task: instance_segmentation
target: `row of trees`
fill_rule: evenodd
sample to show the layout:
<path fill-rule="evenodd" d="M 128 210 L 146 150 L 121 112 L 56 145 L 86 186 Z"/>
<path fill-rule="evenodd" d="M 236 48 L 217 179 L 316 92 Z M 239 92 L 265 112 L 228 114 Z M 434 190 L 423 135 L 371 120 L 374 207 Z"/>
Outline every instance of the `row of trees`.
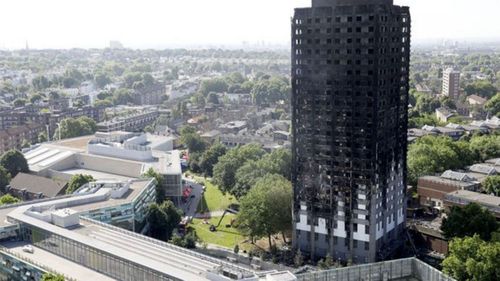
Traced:
<path fill-rule="evenodd" d="M 221 93 L 226 92 L 244 94 L 251 94 L 254 103 L 258 105 L 271 104 L 281 101 L 289 101 L 291 87 L 289 81 L 286 77 L 278 76 L 272 76 L 261 73 L 258 72 L 254 80 L 250 80 L 245 77 L 239 72 L 235 72 L 230 74 L 223 78 L 216 78 L 203 81 L 200 86 L 198 93 L 193 96 L 191 100 L 194 104 L 203 105 L 206 103 L 212 103 L 217 104 L 220 102 L 217 97 L 216 93 Z"/>
<path fill-rule="evenodd" d="M 450 169 L 459 169 L 477 162 L 481 162 L 488 159 L 500 157 L 500 135 L 476 135 L 469 138 L 466 137 L 459 141 L 453 141 L 451 138 L 442 136 L 427 136 L 417 139 L 414 143 L 409 146 L 408 155 L 408 178 L 411 185 L 415 186 L 419 177 L 425 175 L 431 175 L 443 172 Z"/>

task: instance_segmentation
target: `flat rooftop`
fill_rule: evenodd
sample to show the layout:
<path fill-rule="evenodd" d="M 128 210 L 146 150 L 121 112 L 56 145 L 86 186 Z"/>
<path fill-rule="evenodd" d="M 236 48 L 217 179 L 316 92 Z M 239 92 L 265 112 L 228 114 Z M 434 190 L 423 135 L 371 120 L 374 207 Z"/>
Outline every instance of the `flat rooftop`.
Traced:
<path fill-rule="evenodd" d="M 453 197 L 465 200 L 469 202 L 475 202 L 479 204 L 484 204 L 493 206 L 500 207 L 500 197 L 485 194 L 463 190 L 457 190 L 459 191 L 452 192 L 447 194 L 446 197 Z"/>
<path fill-rule="evenodd" d="M 98 180 L 102 180 L 111 179 L 119 181 L 127 181 L 135 178 L 129 177 L 98 171 L 88 169 L 80 168 L 71 168 L 73 169 L 60 170 L 59 172 L 71 175 L 75 175 L 79 174 L 90 175 L 95 179 Z"/>
<path fill-rule="evenodd" d="M 88 142 L 96 137 L 94 136 L 96 135 L 87 135 L 89 136 L 85 136 L 76 138 L 62 140 L 53 142 L 53 144 L 69 148 L 81 150 L 86 151 Z"/>
<path fill-rule="evenodd" d="M 145 188 L 150 181 L 151 180 L 143 180 L 139 181 L 135 181 L 130 184 L 129 189 L 122 197 L 117 199 L 109 198 L 108 200 L 95 202 L 94 203 L 84 204 L 69 207 L 78 212 L 83 212 L 91 210 L 95 210 L 103 208 L 107 208 L 124 204 L 132 202 Z"/>
<path fill-rule="evenodd" d="M 114 279 L 76 263 L 49 252 L 33 245 L 34 253 L 27 253 L 22 250 L 23 246 L 31 244 L 24 242 L 2 242 L 0 244 L 8 249 L 12 252 L 26 260 L 34 260 L 39 264 L 43 265 L 44 267 L 52 269 L 64 275 L 80 281 L 96 280 L 103 281 L 113 281 Z"/>

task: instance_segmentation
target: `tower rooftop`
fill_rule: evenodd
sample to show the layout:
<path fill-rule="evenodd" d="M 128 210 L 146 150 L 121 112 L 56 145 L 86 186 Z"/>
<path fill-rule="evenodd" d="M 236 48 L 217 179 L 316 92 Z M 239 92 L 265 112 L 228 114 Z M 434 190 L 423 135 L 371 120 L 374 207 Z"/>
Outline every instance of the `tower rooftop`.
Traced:
<path fill-rule="evenodd" d="M 393 5 L 393 0 L 312 0 L 312 7 L 326 7 L 342 5 L 358 5 L 377 4 L 384 4 Z"/>

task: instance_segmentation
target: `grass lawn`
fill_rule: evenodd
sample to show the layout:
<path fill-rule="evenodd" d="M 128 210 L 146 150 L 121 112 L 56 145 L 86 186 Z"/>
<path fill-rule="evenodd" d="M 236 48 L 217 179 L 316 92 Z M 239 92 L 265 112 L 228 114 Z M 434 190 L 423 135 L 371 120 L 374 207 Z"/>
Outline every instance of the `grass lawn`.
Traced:
<path fill-rule="evenodd" d="M 209 244 L 213 244 L 233 250 L 236 244 L 239 244 L 241 250 L 252 247 L 248 243 L 240 244 L 247 239 L 237 229 L 233 228 L 226 228 L 226 224 L 230 224 L 231 220 L 235 218 L 235 215 L 231 214 L 227 214 L 221 223 L 216 232 L 211 232 L 209 229 L 210 225 L 212 224 L 216 226 L 220 219 L 220 217 L 216 217 L 209 219 L 209 224 L 204 224 L 202 219 L 194 219 L 190 225 L 192 227 L 195 229 L 198 236 L 202 241 Z"/>
<path fill-rule="evenodd" d="M 230 204 L 235 203 L 239 203 L 234 196 L 228 194 L 224 195 L 222 193 L 217 186 L 214 185 L 207 180 L 204 180 L 206 188 L 204 195 L 197 208 L 197 213 L 202 213 L 214 211 L 221 211 L 226 209 Z M 203 182 L 202 180 L 197 179 L 198 181 Z"/>

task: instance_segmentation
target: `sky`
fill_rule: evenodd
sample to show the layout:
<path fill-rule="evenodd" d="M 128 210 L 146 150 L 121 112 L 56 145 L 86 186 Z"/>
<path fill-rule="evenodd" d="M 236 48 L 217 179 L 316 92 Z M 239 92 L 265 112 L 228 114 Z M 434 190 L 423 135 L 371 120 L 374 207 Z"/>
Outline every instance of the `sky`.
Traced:
<path fill-rule="evenodd" d="M 293 13 L 293 8 L 310 6 L 311 0 L 0 0 L 0 47 L 9 49 L 24 48 L 27 41 L 30 48 L 105 48 L 110 40 L 118 40 L 127 47 L 138 48 L 193 47 L 204 45 L 238 45 L 244 42 L 263 42 L 287 45 L 290 39 L 290 18 Z M 500 39 L 500 0 L 394 0 L 395 4 L 409 6 L 412 14 L 412 35 L 414 41 L 434 39 L 480 40 Z"/>

